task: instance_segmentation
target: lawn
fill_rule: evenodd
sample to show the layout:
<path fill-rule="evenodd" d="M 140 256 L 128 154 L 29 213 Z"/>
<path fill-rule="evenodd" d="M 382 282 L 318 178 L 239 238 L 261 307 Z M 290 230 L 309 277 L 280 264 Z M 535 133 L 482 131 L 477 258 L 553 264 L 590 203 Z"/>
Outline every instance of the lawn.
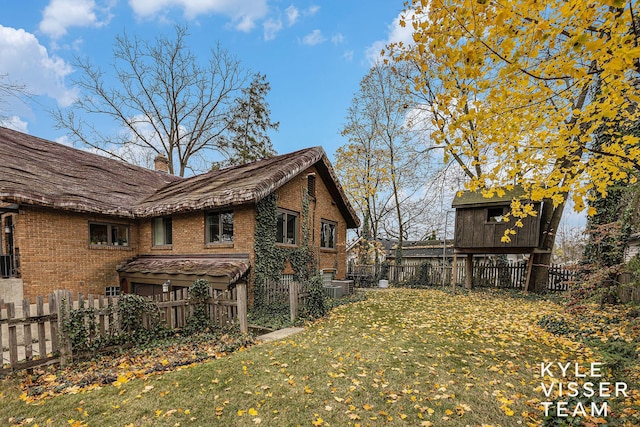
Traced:
<path fill-rule="evenodd" d="M 120 374 L 109 384 L 84 388 L 80 385 L 64 388 L 64 393 L 44 398 L 30 397 L 23 378 L 9 378 L 0 383 L 0 425 L 59 426 L 250 426 L 255 425 L 278 426 L 494 426 L 543 425 L 543 401 L 557 401 L 569 417 L 583 406 L 589 415 L 593 401 L 599 411 L 606 407 L 607 415 L 586 416 L 578 411 L 574 425 L 640 425 L 636 354 L 623 353 L 638 350 L 638 320 L 629 309 L 599 309 L 593 305 L 580 309 L 579 317 L 571 316 L 557 303 L 518 294 L 485 291 L 454 295 L 437 290 L 390 289 L 371 291 L 367 300 L 335 308 L 327 317 L 306 326 L 305 331 L 283 340 L 253 346 L 213 360 L 191 364 L 163 374 L 142 373 L 120 365 Z M 619 398 L 584 393 L 583 382 L 619 382 Z M 577 396 L 546 397 L 545 393 L 556 393 L 559 383 L 568 388 L 575 378 L 580 391 Z M 544 420 L 545 425 L 558 425 L 570 417 Z M 61 383 L 64 379 L 48 373 L 50 380 Z M 541 378 L 542 365 L 546 376 Z"/>

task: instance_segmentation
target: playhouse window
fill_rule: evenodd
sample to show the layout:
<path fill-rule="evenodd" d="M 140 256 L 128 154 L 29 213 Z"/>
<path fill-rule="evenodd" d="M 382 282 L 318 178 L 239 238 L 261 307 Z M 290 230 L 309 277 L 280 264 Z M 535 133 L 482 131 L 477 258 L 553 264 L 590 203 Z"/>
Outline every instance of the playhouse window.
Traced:
<path fill-rule="evenodd" d="M 504 218 L 505 212 L 505 208 L 503 207 L 499 207 L 495 208 L 488 208 L 487 211 L 487 222 L 502 222 L 506 219 Z"/>

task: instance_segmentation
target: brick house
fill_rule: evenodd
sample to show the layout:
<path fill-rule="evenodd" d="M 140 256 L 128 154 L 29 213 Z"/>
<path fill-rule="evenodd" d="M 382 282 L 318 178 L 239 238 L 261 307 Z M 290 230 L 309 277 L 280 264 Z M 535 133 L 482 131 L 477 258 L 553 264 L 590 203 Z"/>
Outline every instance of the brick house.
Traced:
<path fill-rule="evenodd" d="M 277 205 L 276 246 L 296 248 L 301 244 L 304 220 L 314 256 L 314 267 L 324 274 L 343 280 L 346 274 L 346 231 L 359 225 L 358 218 L 346 197 L 322 148 L 314 147 L 236 167 L 227 168 L 187 178 L 172 176 L 166 172 L 166 159 L 159 157 L 153 171 L 0 127 L 0 216 L 2 227 L 0 239 L 0 298 L 9 301 L 45 295 L 56 289 L 67 289 L 76 292 L 113 295 L 123 291 L 151 295 L 162 292 L 162 283 L 170 283 L 172 288 L 188 286 L 197 278 L 206 278 L 215 288 L 226 289 L 239 280 L 247 281 L 251 292 L 255 259 L 256 207 L 267 196 L 275 194 Z M 281 274 L 294 274 L 288 262 Z M 307 219 L 302 216 L 304 202 L 308 211 Z"/>

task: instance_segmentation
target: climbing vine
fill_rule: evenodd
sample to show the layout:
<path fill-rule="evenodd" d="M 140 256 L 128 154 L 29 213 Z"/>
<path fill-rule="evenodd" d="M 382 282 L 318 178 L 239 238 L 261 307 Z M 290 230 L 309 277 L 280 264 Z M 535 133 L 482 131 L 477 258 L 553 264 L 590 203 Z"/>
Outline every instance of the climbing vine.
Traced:
<path fill-rule="evenodd" d="M 160 320 L 160 312 L 158 307 L 154 302 L 143 296 L 132 294 L 124 294 L 119 297 L 117 307 L 110 301 L 103 314 L 107 316 L 110 328 L 107 334 L 103 335 L 99 333 L 98 315 L 100 310 L 93 307 L 85 307 L 82 299 L 77 309 L 72 308 L 72 303 L 63 298 L 62 303 L 62 316 L 60 320 L 62 335 L 68 337 L 71 343 L 73 351 L 90 354 L 94 353 L 99 349 L 109 345 L 120 344 L 132 344 L 136 345 L 145 344 L 167 337 L 170 332 Z M 120 327 L 116 329 L 112 326 L 117 322 Z M 69 303 L 70 308 L 66 310 Z"/>
<path fill-rule="evenodd" d="M 191 335 L 211 330 L 212 324 L 207 309 L 206 301 L 210 295 L 211 287 L 209 283 L 206 279 L 198 279 L 193 282 L 189 289 L 189 304 L 194 308 L 190 316 L 189 316 L 183 329 L 183 334 Z"/>
<path fill-rule="evenodd" d="M 294 278 L 298 281 L 308 281 L 313 275 L 315 269 L 313 261 L 314 257 L 313 249 L 309 245 L 311 231 L 308 224 L 309 212 L 309 199 L 306 193 L 303 202 L 301 216 L 302 238 L 299 246 L 295 247 L 276 246 L 277 218 L 277 202 L 276 195 L 272 193 L 257 203 L 256 211 L 255 254 L 255 305 L 260 305 L 264 300 L 264 285 L 269 281 L 279 281 L 287 260 L 291 265 L 294 271 Z"/>

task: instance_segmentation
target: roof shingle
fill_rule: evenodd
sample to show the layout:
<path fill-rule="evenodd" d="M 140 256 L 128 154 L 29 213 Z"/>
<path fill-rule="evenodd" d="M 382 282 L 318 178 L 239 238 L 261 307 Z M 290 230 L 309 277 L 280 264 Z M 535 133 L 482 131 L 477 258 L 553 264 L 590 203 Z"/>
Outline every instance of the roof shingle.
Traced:
<path fill-rule="evenodd" d="M 358 227 L 359 220 L 338 181 L 324 150 L 320 147 L 309 148 L 239 166 L 218 170 L 188 178 L 182 178 L 136 166 L 0 127 L 0 201 L 84 212 L 88 212 L 125 217 L 151 217 L 175 213 L 237 205 L 257 202 L 310 167 L 315 166 L 345 218 L 349 227 Z"/>

